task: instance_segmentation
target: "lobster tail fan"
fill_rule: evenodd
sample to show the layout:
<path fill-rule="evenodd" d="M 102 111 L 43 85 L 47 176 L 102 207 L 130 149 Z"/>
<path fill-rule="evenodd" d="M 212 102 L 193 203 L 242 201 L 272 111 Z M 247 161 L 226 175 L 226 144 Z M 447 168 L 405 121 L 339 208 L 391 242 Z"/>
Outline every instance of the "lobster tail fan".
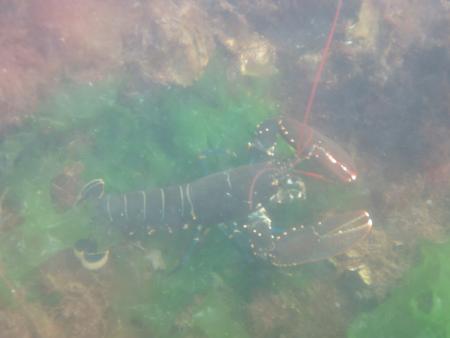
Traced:
<path fill-rule="evenodd" d="M 81 203 L 86 200 L 100 199 L 103 197 L 104 193 L 104 188 L 105 182 L 101 179 L 93 179 L 83 186 L 75 201 L 75 205 L 79 205 Z"/>

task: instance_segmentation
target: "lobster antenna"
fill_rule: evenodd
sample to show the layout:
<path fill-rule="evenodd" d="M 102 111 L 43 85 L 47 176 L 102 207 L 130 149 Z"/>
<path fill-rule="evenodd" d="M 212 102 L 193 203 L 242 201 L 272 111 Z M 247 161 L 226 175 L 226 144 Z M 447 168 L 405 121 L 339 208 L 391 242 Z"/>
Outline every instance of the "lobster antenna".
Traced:
<path fill-rule="evenodd" d="M 336 28 L 337 23 L 340 13 L 341 8 L 344 0 L 338 0 L 338 3 L 336 9 L 334 18 L 324 47 L 322 51 L 321 59 L 316 71 L 312 85 L 310 93 L 308 97 L 306 108 L 303 121 L 305 125 L 308 125 L 309 119 L 310 114 L 312 107 L 316 94 L 319 82 L 321 78 L 323 71 L 325 65 L 328 57 L 330 48 Z"/>

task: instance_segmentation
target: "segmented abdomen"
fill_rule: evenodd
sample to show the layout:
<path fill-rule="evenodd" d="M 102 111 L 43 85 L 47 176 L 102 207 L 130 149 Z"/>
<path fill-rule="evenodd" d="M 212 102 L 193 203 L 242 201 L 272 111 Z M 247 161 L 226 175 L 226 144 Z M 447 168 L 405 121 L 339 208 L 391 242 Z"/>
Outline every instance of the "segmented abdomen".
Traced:
<path fill-rule="evenodd" d="M 166 227 L 173 230 L 189 225 L 201 224 L 203 225 L 216 224 L 245 217 L 257 203 L 265 203 L 273 195 L 276 190 L 275 170 L 267 163 L 243 166 L 206 176 L 190 183 L 162 188 L 118 194 L 106 194 L 99 200 L 101 211 L 111 223 L 124 227 L 144 227 L 147 231 Z"/>

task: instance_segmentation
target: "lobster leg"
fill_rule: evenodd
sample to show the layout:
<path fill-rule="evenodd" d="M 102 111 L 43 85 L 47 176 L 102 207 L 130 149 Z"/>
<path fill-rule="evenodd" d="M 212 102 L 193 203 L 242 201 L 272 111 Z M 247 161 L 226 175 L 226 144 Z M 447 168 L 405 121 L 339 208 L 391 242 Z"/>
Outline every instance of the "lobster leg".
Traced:
<path fill-rule="evenodd" d="M 230 225 L 222 224 L 220 227 L 222 231 L 226 234 L 228 238 L 234 242 L 240 250 L 246 253 L 250 253 L 264 260 L 268 260 L 272 251 L 273 251 L 275 247 L 274 238 L 272 234 L 271 220 L 269 217 L 265 208 L 259 205 L 255 211 L 249 214 L 245 222 L 234 222 Z"/>
<path fill-rule="evenodd" d="M 372 222 L 369 214 L 365 211 L 357 211 L 329 217 L 311 227 L 301 226 L 297 228 L 292 228 L 285 232 L 280 236 L 275 237 L 275 246 L 270 255 L 270 260 L 273 265 L 278 266 L 292 266 L 327 259 L 344 252 L 351 248 L 356 242 L 368 235 L 372 227 Z"/>
<path fill-rule="evenodd" d="M 203 240 L 203 238 L 207 236 L 207 233 L 202 226 L 197 226 L 194 231 L 193 237 L 190 243 L 186 249 L 180 260 L 177 264 L 172 270 L 169 274 L 171 274 L 175 273 L 187 265 L 199 243 Z"/>

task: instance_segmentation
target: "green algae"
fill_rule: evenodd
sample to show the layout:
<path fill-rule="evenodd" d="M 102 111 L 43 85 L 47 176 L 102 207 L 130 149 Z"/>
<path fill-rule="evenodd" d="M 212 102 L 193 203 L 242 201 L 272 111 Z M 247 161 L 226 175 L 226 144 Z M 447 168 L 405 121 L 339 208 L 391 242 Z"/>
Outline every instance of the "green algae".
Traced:
<path fill-rule="evenodd" d="M 9 274 L 13 276 L 21 276 L 25 275 L 56 252 L 73 244 L 74 238 L 85 235 L 86 231 L 83 220 L 87 220 L 87 216 L 78 210 L 72 210 L 64 215 L 56 211 L 50 197 L 51 179 L 62 171 L 61 154 L 53 148 L 34 143 L 24 143 L 22 148 L 18 144 L 22 140 L 18 138 L 13 143 L 10 139 L 4 146 L 4 151 L 14 158 L 15 165 L 13 170 L 4 172 L 2 185 L 7 191 L 7 197 L 16 200 L 23 223 L 12 231 L 4 233 L 1 238 L 1 248 L 2 260 L 9 268 Z"/>
<path fill-rule="evenodd" d="M 405 275 L 399 286 L 394 289 L 388 298 L 373 311 L 359 316 L 353 323 L 349 331 L 349 337 L 450 337 L 450 324 L 448 320 L 450 312 L 450 290 L 449 286 L 450 274 L 450 266 L 449 262 L 450 252 L 450 244 L 425 244 L 422 249 L 420 262 Z"/>
<path fill-rule="evenodd" d="M 50 196 L 51 181 L 69 165 L 80 162 L 84 168 L 82 175 L 84 182 L 99 176 L 105 180 L 107 191 L 126 191 L 179 183 L 248 161 L 246 144 L 252 136 L 256 124 L 268 116 L 276 114 L 275 106 L 268 95 L 266 83 L 245 79 L 228 81 L 220 63 L 213 63 L 202 78 L 190 88 L 159 88 L 151 92 L 145 92 L 134 102 L 121 103 L 122 79 L 112 79 L 94 84 L 67 84 L 58 89 L 38 110 L 36 117 L 31 118 L 18 133 L 7 138 L 0 144 L 2 154 L 8 155 L 2 169 L 2 184 L 18 202 L 23 223 L 12 231 L 2 235 L 0 252 L 8 279 L 19 285 L 33 284 L 37 267 L 60 250 L 70 248 L 77 239 L 84 237 L 97 237 L 103 247 L 116 246 L 118 239 L 105 234 L 106 228 L 92 223 L 88 209 L 76 208 L 63 213 L 55 209 Z M 141 327 L 144 332 L 156 332 L 159 336 L 173 337 L 174 322 L 190 308 L 195 313 L 186 329 L 190 332 L 201 332 L 203 336 L 220 336 L 218 331 L 227 332 L 228 336 L 246 337 L 245 325 L 237 315 L 242 307 L 239 297 L 232 291 L 235 285 L 241 285 L 243 294 L 251 287 L 239 281 L 240 268 L 245 262 L 235 248 L 218 230 L 214 230 L 194 253 L 188 266 L 173 275 L 156 274 L 149 285 L 130 283 L 129 279 L 123 281 L 122 290 L 112 301 L 116 310 L 129 320 L 128 325 Z M 177 264 L 192 235 L 185 234 L 175 238 L 139 239 L 143 245 L 161 249 L 170 268 Z M 123 256 L 115 259 L 115 265 L 127 267 L 125 276 L 137 276 L 137 271 L 149 271 L 148 260 L 138 258 L 139 252 L 122 252 Z M 216 280 L 225 279 L 218 287 Z M 199 296 L 204 301 L 195 303 Z"/>
<path fill-rule="evenodd" d="M 220 287 L 216 286 L 205 296 L 205 300 L 201 307 L 194 308 L 192 317 L 194 329 L 200 329 L 206 337 L 216 337 L 220 338 L 231 337 L 242 337 L 240 338 L 250 337 L 245 328 L 240 311 L 237 311 L 233 292 L 225 287 Z"/>
<path fill-rule="evenodd" d="M 230 241 L 224 241 L 224 236 L 218 231 L 212 231 L 195 250 L 187 265 L 176 271 L 154 273 L 148 282 L 139 282 L 139 278 L 127 279 L 124 283 L 120 299 L 116 300 L 115 308 L 122 318 L 134 326 L 138 326 L 146 332 L 151 332 L 160 337 L 223 337 L 225 333 L 234 333 L 236 337 L 246 337 L 240 333 L 245 332 L 245 324 L 237 314 L 243 312 L 243 305 L 240 293 L 244 285 L 251 282 L 249 276 L 245 277 L 244 269 L 239 268 L 243 265 L 242 258 Z M 116 267 L 122 276 L 137 276 L 132 270 L 148 271 L 148 262 L 140 261 L 133 255 L 127 255 L 126 261 L 122 260 L 120 266 Z M 185 246 L 186 242 L 181 241 L 174 235 L 170 240 L 165 241 L 166 248 L 161 248 L 166 259 L 172 255 L 176 247 L 181 245 Z M 185 253 L 181 250 L 175 254 L 178 259 Z M 145 247 L 154 243 L 150 240 Z M 217 331 L 223 329 L 222 334 Z M 219 320 L 220 326 L 216 327 Z M 127 259 L 133 259 L 132 263 Z"/>
<path fill-rule="evenodd" d="M 34 133 L 41 133 L 49 135 L 55 135 L 64 134 L 86 128 L 92 129 L 103 118 L 102 114 L 107 113 L 116 106 L 117 93 L 121 82 L 117 79 L 113 78 L 100 82 L 85 84 L 68 83 L 64 84 L 50 96 L 46 100 L 39 108 L 36 113 L 28 122 L 32 125 Z"/>

